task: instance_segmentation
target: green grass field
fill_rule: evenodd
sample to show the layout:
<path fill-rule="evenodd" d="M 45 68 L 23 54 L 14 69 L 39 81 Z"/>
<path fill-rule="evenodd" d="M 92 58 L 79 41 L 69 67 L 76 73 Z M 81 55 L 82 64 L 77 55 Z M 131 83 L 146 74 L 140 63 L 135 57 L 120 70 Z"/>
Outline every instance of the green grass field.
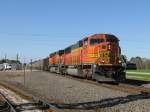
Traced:
<path fill-rule="evenodd" d="M 140 70 L 126 70 L 129 72 L 143 72 L 150 73 L 150 69 L 144 69 Z"/>
<path fill-rule="evenodd" d="M 150 73 L 150 72 L 149 68 L 148 70 L 127 70 L 127 72 L 135 72 L 139 74 L 132 74 L 134 73 L 130 74 L 132 73 L 127 73 L 126 78 L 128 79 L 132 79 L 146 81 L 150 81 L 150 75 L 148 74 L 143 74 L 144 73 Z M 139 73 L 143 73 L 141 74 Z"/>

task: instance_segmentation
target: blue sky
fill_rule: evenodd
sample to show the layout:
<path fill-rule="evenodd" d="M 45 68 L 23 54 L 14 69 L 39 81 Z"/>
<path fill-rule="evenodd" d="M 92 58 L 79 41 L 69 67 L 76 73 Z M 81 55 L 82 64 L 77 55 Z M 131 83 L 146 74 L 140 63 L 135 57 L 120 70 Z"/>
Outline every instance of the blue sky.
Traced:
<path fill-rule="evenodd" d="M 0 37 L 1 41 L 0 46 L 0 58 L 3 58 L 6 53 L 8 58 L 15 58 L 17 53 L 19 54 L 21 60 L 26 59 L 27 62 L 30 59 L 36 59 L 48 56 L 52 52 L 59 49 L 62 49 L 84 37 L 96 33 L 110 33 L 115 35 L 119 37 L 122 50 L 122 53 L 128 56 L 129 58 L 133 56 L 140 56 L 150 58 L 150 11 L 150 0 L 0 0 Z"/>

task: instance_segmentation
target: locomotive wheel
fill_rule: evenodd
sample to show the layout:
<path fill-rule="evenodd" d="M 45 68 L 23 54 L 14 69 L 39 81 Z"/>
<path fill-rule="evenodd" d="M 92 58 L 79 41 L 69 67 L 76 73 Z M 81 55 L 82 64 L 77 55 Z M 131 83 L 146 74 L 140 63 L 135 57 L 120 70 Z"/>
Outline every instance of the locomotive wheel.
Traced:
<path fill-rule="evenodd" d="M 83 78 L 87 79 L 87 73 L 86 69 L 81 70 L 83 71 L 82 76 Z"/>
<path fill-rule="evenodd" d="M 49 68 L 49 72 L 51 72 L 51 68 Z"/>
<path fill-rule="evenodd" d="M 126 79 L 125 75 L 126 77 L 126 73 L 125 72 L 121 72 L 117 74 L 118 78 L 117 76 L 117 82 L 124 82 Z"/>
<path fill-rule="evenodd" d="M 92 77 L 92 73 L 90 69 L 84 69 L 83 72 L 83 77 L 86 79 L 91 79 Z"/>
<path fill-rule="evenodd" d="M 87 79 L 92 79 L 92 70 L 90 69 L 88 69 Z"/>

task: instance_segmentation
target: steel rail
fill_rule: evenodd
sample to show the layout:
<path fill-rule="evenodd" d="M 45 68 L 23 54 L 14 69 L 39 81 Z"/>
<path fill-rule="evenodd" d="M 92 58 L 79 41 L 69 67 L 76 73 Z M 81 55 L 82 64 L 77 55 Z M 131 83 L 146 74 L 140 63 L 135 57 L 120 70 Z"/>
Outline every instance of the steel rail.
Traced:
<path fill-rule="evenodd" d="M 83 83 L 92 84 L 97 86 L 104 87 L 106 88 L 115 90 L 129 93 L 150 93 L 150 89 L 148 88 L 138 86 L 130 84 L 124 83 L 117 83 L 119 84 L 115 83 L 103 82 L 98 82 L 96 81 L 83 79 L 76 77 L 68 75 L 63 75 L 65 76 L 58 74 L 57 73 L 58 76 L 63 77 L 70 79 L 76 80 Z"/>
<path fill-rule="evenodd" d="M 46 101 L 39 99 L 38 99 L 35 97 L 33 97 L 33 100 L 36 102 L 35 105 L 37 108 L 37 109 L 46 110 L 53 110 L 55 112 L 63 112 L 63 111 L 59 109 L 54 105 L 51 104 Z M 3 105 L 0 105 L 0 112 L 19 112 L 19 109 L 17 109 L 17 106 L 13 105 L 7 98 L 5 95 L 0 92 L 0 97 L 1 95 L 4 101 Z"/>
<path fill-rule="evenodd" d="M 4 109 L 9 109 L 9 112 L 17 112 L 17 109 L 16 111 L 14 104 L 13 106 L 12 102 L 10 102 L 4 94 L 0 92 L 0 97 L 1 95 L 4 100 L 4 106 L 8 106 Z M 5 111 L 3 110 L 2 110 L 3 112 Z"/>
<path fill-rule="evenodd" d="M 26 98 L 31 101 L 31 105 L 30 104 L 29 109 L 32 104 L 33 107 L 34 105 L 35 109 L 43 110 L 47 110 L 46 111 L 50 110 L 50 112 L 52 111 L 53 112 L 63 112 L 63 110 L 58 108 L 57 106 L 51 103 L 47 100 L 47 101 L 43 99 L 35 97 L 35 96 L 30 94 L 26 94 L 22 92 L 18 89 L 14 88 L 14 86 L 9 85 L 4 82 L 0 82 L 0 85 L 11 90 L 12 91 L 13 91 L 19 95 L 25 98 L 26 100 Z M 20 105 L 14 105 L 15 109 L 17 110 L 17 112 L 21 109 L 19 106 Z M 23 106 L 27 108 L 28 108 L 28 105 Z M 16 111 L 12 111 L 12 112 L 16 112 Z M 0 95 L 2 94 L 1 92 Z M 7 100 L 9 101 L 8 98 Z"/>
<path fill-rule="evenodd" d="M 56 106 L 52 104 L 47 101 L 40 99 L 37 98 L 33 96 L 33 101 L 38 102 L 36 103 L 40 106 L 39 107 L 53 110 L 57 112 L 64 112 Z"/>

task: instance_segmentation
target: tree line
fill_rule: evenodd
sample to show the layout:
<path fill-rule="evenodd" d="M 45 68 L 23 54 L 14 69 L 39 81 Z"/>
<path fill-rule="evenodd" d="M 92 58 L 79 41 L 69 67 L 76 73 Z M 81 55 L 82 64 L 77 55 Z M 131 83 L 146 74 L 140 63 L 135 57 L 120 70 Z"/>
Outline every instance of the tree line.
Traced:
<path fill-rule="evenodd" d="M 137 69 L 150 69 L 150 59 L 144 58 L 138 56 L 136 57 L 132 57 L 130 60 L 130 62 L 136 64 Z"/>
<path fill-rule="evenodd" d="M 18 60 L 14 60 L 6 59 L 1 59 L 0 62 L 0 64 L 7 63 L 11 64 L 16 63 L 16 64 L 20 64 L 22 63 Z"/>

